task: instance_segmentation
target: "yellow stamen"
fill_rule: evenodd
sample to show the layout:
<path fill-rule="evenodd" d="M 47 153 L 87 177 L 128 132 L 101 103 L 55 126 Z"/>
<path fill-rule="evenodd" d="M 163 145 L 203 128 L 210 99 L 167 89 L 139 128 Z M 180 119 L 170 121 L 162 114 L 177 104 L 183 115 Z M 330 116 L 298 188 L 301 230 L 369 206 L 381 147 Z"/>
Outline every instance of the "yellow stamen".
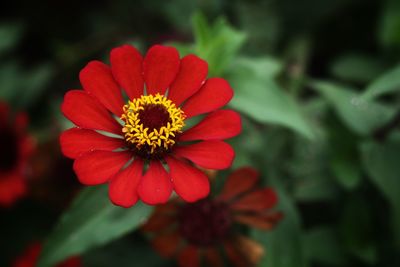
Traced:
<path fill-rule="evenodd" d="M 162 95 L 157 93 L 156 95 L 149 95 L 140 97 L 127 102 L 129 103 L 123 107 L 124 114 L 121 117 L 125 124 L 122 129 L 126 140 L 134 145 L 139 151 L 145 145 L 149 148 L 152 154 L 158 147 L 167 150 L 175 144 L 175 138 L 176 134 L 181 132 L 184 125 L 185 116 L 183 111 L 172 102 Z M 147 105 L 158 105 L 165 109 L 169 115 L 169 121 L 158 129 L 155 128 L 151 130 L 148 127 L 144 126 L 140 119 L 140 112 L 144 110 Z"/>

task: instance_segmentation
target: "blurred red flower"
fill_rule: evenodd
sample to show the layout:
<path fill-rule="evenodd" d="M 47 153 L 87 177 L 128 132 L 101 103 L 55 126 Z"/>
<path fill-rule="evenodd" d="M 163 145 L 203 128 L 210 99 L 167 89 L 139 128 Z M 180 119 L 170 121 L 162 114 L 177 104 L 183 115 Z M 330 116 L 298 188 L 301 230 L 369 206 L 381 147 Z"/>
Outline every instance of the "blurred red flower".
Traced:
<path fill-rule="evenodd" d="M 230 166 L 234 157 L 233 148 L 222 140 L 238 135 L 241 130 L 240 116 L 232 110 L 219 110 L 233 97 L 233 91 L 226 80 L 219 78 L 206 79 L 208 66 L 206 62 L 194 55 L 188 55 L 180 59 L 177 50 L 172 47 L 157 45 L 151 47 L 144 58 L 133 46 L 125 45 L 111 50 L 111 67 L 97 61 L 90 62 L 80 73 L 80 81 L 84 90 L 71 90 L 65 96 L 62 108 L 64 115 L 79 127 L 67 130 L 61 136 L 62 151 L 66 156 L 75 159 L 74 169 L 81 183 L 88 185 L 95 185 L 109 182 L 109 193 L 111 201 L 118 206 L 129 207 L 135 204 L 139 198 L 145 203 L 153 205 L 167 202 L 173 190 L 185 201 L 193 202 L 208 196 L 210 188 L 207 176 L 188 162 L 190 161 L 201 167 L 212 169 L 224 169 Z M 193 117 L 205 114 L 204 118 L 193 127 L 184 130 L 185 123 Z M 165 168 L 164 164 L 168 165 L 168 173 Z"/>
<path fill-rule="evenodd" d="M 42 244 L 37 242 L 30 245 L 23 253 L 23 254 L 18 257 L 13 264 L 12 267 L 35 267 L 39 258 L 42 248 Z M 72 257 L 56 265 L 56 267 L 81 267 L 82 263 L 80 257 Z"/>
<path fill-rule="evenodd" d="M 176 257 L 181 267 L 200 267 L 202 261 L 207 266 L 224 266 L 220 248 L 224 250 L 229 261 L 235 266 L 247 267 L 256 265 L 263 254 L 263 247 L 256 242 L 239 233 L 236 227 L 241 224 L 265 230 L 270 230 L 282 219 L 282 213 L 273 210 L 278 200 L 275 192 L 270 188 L 262 188 L 256 185 L 258 180 L 258 173 L 253 169 L 245 167 L 237 170 L 229 176 L 220 195 L 216 197 L 210 197 L 194 203 L 183 203 L 179 201 L 174 201 L 158 207 L 142 229 L 152 235 L 152 246 L 165 258 Z"/>
<path fill-rule="evenodd" d="M 11 114 L 10 108 L 6 103 L 0 102 L 0 184 L 0 206 L 7 207 L 11 206 L 13 203 L 26 194 L 27 184 L 26 178 L 27 172 L 28 160 L 33 151 L 34 145 L 34 140 L 26 131 L 28 120 L 26 113 Z"/>

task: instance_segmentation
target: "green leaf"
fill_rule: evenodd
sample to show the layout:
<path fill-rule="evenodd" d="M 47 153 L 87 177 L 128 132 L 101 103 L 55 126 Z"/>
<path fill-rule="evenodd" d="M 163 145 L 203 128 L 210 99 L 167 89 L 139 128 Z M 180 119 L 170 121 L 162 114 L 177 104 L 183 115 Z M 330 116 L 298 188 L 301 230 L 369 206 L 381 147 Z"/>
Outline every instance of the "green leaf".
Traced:
<path fill-rule="evenodd" d="M 400 156 L 400 140 L 391 140 L 384 144 L 379 144 L 371 142 L 365 142 L 361 147 L 362 157 L 364 166 L 368 174 L 368 176 L 371 180 L 387 198 L 393 208 L 393 227 L 396 232 L 398 245 L 400 248 L 400 227 L 399 229 L 400 221 L 400 181 L 399 177 L 400 171 L 400 166 L 399 162 Z"/>
<path fill-rule="evenodd" d="M 36 101 L 41 95 L 47 87 L 49 81 L 53 74 L 53 70 L 51 65 L 41 65 L 30 71 L 26 73 L 17 97 L 17 102 L 20 107 L 26 107 L 30 105 Z M 20 92 L 23 91 L 23 93 Z"/>
<path fill-rule="evenodd" d="M 387 0 L 384 6 L 384 10 L 380 25 L 379 38 L 382 45 L 391 48 L 400 46 L 400 2 L 397 0 Z"/>
<path fill-rule="evenodd" d="M 336 60 L 331 67 L 331 73 L 336 77 L 343 80 L 352 82 L 367 83 L 378 76 L 384 71 L 384 67 L 382 63 L 376 60 L 376 58 L 370 56 L 359 54 L 353 53 L 355 54 L 348 54 L 341 57 Z"/>
<path fill-rule="evenodd" d="M 277 210 L 283 211 L 284 217 L 281 222 L 278 223 L 277 227 L 269 231 L 253 230 L 252 234 L 253 238 L 259 242 L 265 247 L 267 254 L 260 263 L 259 266 L 289 267 L 307 267 L 309 266 L 303 250 L 302 241 L 302 233 L 299 214 L 292 200 L 283 189 L 280 179 L 273 179 L 273 186 L 277 191 L 279 198 L 279 203 Z"/>
<path fill-rule="evenodd" d="M 346 205 L 341 210 L 342 212 L 339 218 L 339 223 L 338 234 L 344 248 L 354 256 L 365 262 L 369 263 L 371 265 L 375 265 L 378 259 L 378 252 L 374 237 L 374 225 L 373 216 L 370 209 L 370 205 L 366 205 L 369 199 L 365 199 L 362 195 L 353 194 L 345 201 Z"/>
<path fill-rule="evenodd" d="M 353 89 L 340 85 L 328 82 L 320 81 L 313 81 L 310 86 L 320 93 L 333 107 L 339 117 L 346 125 L 350 129 L 356 133 L 362 135 L 368 135 L 374 130 L 388 122 L 395 114 L 395 109 L 389 106 L 386 106 L 382 104 L 368 100 L 362 97 Z"/>
<path fill-rule="evenodd" d="M 100 186 L 98 187 L 90 187 L 83 189 L 70 208 L 64 214 L 53 232 L 48 238 L 39 261 L 38 267 L 50 267 L 59 262 L 73 255 L 79 255 L 93 248 L 107 243 L 137 228 L 149 215 L 152 209 L 151 207 L 140 203 L 129 209 L 120 208 L 111 204 L 107 194 L 108 186 Z"/>
<path fill-rule="evenodd" d="M 378 97 L 385 94 L 391 93 L 400 92 L 400 65 L 398 65 L 371 83 L 366 89 L 363 95 L 364 98 L 370 99 Z"/>
<path fill-rule="evenodd" d="M 255 60 L 245 59 L 247 60 L 238 60 L 229 73 L 228 78 L 234 89 L 235 95 L 230 104 L 234 108 L 240 111 L 254 119 L 262 123 L 272 123 L 288 127 L 297 132 L 310 139 L 313 137 L 313 132 L 309 124 L 304 117 L 301 110 L 296 101 L 283 91 L 270 77 L 274 76 L 279 68 L 277 64 L 274 68 L 269 59 L 264 59 L 263 64 L 261 59 Z M 269 68 L 259 68 L 260 65 L 269 66 Z"/>
<path fill-rule="evenodd" d="M 169 262 L 160 256 L 146 239 L 142 236 L 135 234 L 137 235 L 129 235 L 124 238 L 117 240 L 99 248 L 86 253 L 83 258 L 83 266 L 98 267 L 116 267 L 114 266 L 123 267 L 136 266 L 155 267 L 170 266 Z"/>
<path fill-rule="evenodd" d="M 0 54 L 7 52 L 11 48 L 16 45 L 20 38 L 21 37 L 22 29 L 21 25 L 17 24 L 1 24 L 0 27 Z"/>
<path fill-rule="evenodd" d="M 195 39 L 195 51 L 197 55 L 207 61 L 209 65 L 209 72 L 210 76 L 219 76 L 226 71 L 242 46 L 246 38 L 245 34 L 234 29 L 230 26 L 224 18 L 220 18 L 212 25 L 208 24 L 205 17 L 198 12 L 193 18 L 193 23 Z"/>
<path fill-rule="evenodd" d="M 345 259 L 345 254 L 338 239 L 337 233 L 332 228 L 328 227 L 317 227 L 305 233 L 303 238 L 303 242 L 305 253 L 307 257 L 310 261 L 329 266 L 344 266 L 346 262 Z"/>
<path fill-rule="evenodd" d="M 336 158 L 331 162 L 331 166 L 337 180 L 344 188 L 349 189 L 354 189 L 360 182 L 362 177 L 361 174 L 361 169 L 357 165 L 355 162 L 348 160 L 344 158 Z"/>

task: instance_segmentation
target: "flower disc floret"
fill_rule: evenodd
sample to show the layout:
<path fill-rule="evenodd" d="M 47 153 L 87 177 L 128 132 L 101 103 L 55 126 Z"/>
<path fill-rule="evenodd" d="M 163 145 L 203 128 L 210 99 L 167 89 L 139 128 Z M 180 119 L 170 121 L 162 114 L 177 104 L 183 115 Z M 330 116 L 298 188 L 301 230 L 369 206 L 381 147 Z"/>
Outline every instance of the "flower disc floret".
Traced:
<path fill-rule="evenodd" d="M 158 93 L 154 95 L 143 95 L 139 98 L 134 99 L 122 108 L 124 112 L 120 118 L 125 122 L 122 131 L 125 136 L 126 141 L 135 146 L 137 150 L 146 149 L 150 150 L 150 153 L 153 153 L 161 148 L 168 151 L 175 143 L 175 139 L 178 133 L 181 133 L 184 126 L 185 115 L 184 112 L 171 101 L 161 94 Z"/>

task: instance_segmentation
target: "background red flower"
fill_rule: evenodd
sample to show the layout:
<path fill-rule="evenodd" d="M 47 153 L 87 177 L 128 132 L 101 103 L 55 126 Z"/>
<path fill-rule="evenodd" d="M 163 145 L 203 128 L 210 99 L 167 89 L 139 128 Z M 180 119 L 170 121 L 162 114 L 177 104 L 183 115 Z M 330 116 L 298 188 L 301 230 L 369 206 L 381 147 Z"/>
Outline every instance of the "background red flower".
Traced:
<path fill-rule="evenodd" d="M 25 195 L 27 190 L 27 178 L 29 170 L 28 167 L 28 160 L 32 153 L 34 148 L 34 140 L 27 132 L 27 127 L 28 119 L 26 113 L 21 113 L 13 114 L 7 104 L 3 102 L 0 102 L 0 206 L 9 207 L 17 200 Z"/>
<path fill-rule="evenodd" d="M 234 171 L 227 179 L 221 193 L 217 196 L 204 199 L 194 203 L 184 203 L 174 200 L 163 206 L 159 206 L 143 228 L 144 231 L 152 234 L 152 246 L 164 257 L 176 257 L 181 267 L 193 267 L 202 266 L 202 262 L 207 266 L 223 266 L 223 258 L 219 251 L 223 249 L 229 260 L 234 266 L 253 266 L 257 264 L 263 254 L 262 246 L 247 237 L 238 230 L 237 225 L 244 225 L 270 231 L 282 218 L 282 213 L 273 210 L 278 200 L 276 193 L 270 188 L 264 188 L 257 185 L 259 174 L 253 169 L 245 167 Z"/>

